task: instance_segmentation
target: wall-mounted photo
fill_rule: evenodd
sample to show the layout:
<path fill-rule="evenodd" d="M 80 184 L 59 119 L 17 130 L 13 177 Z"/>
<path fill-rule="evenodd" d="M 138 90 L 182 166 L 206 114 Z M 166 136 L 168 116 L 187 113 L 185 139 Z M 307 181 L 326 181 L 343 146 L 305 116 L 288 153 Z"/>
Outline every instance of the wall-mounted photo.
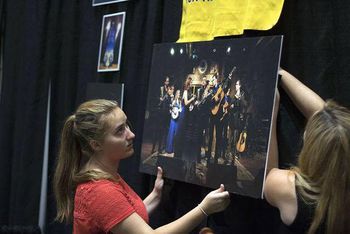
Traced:
<path fill-rule="evenodd" d="M 93 6 L 96 6 L 110 4 L 115 3 L 129 1 L 127 0 L 93 0 L 92 3 Z"/>
<path fill-rule="evenodd" d="M 235 39 L 193 43 L 167 43 L 154 45 L 152 64 L 150 75 L 141 154 L 140 171 L 151 174 L 155 174 L 157 165 L 163 168 L 165 177 L 213 188 L 217 188 L 223 182 L 227 191 L 253 197 L 262 197 L 262 190 L 265 176 L 272 115 L 277 81 L 282 40 L 281 36 L 267 37 Z"/>
<path fill-rule="evenodd" d="M 123 38 L 124 27 L 125 19 L 125 12 L 121 12 L 119 13 L 111 14 L 103 16 L 103 19 L 101 31 L 101 35 L 99 51 L 98 66 L 98 72 L 103 72 L 116 71 L 120 70 L 121 55 Z"/>

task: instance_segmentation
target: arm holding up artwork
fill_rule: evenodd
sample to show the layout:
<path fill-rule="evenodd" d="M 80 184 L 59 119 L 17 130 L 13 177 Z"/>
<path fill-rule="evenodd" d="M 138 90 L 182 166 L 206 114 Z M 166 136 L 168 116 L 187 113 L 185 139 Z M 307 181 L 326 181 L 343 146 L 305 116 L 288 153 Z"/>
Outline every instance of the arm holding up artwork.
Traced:
<path fill-rule="evenodd" d="M 159 204 L 161 200 L 162 193 L 162 189 L 164 184 L 164 179 L 162 178 L 163 172 L 162 168 L 158 167 L 157 170 L 157 176 L 154 187 L 152 191 L 143 201 L 144 204 L 148 213 L 149 214 L 150 214 L 156 209 Z"/>
<path fill-rule="evenodd" d="M 278 90 L 277 88 L 275 96 L 275 100 L 272 118 L 271 134 L 269 151 L 267 169 L 267 174 L 269 173 L 271 169 L 280 167 L 279 166 L 279 161 L 278 157 L 279 157 L 278 151 L 277 132 L 277 118 L 279 107 L 280 99 L 280 95 Z"/>
<path fill-rule="evenodd" d="M 205 218 L 209 215 L 224 210 L 228 206 L 229 202 L 229 193 L 225 190 L 223 184 L 218 189 L 211 192 L 206 196 L 198 206 L 194 208 L 183 216 L 176 220 L 170 223 L 160 227 L 154 230 L 135 212 L 118 224 L 111 229 L 112 233 L 138 233 L 142 234 L 157 233 L 188 233 L 194 228 Z"/>
<path fill-rule="evenodd" d="M 301 82 L 295 77 L 288 72 L 281 68 L 280 68 L 278 73 L 281 75 L 281 85 L 288 95 L 292 100 L 298 109 L 302 112 L 304 116 L 308 119 L 316 112 L 322 109 L 325 103 L 323 99 L 317 94 Z M 270 149 L 268 159 L 267 169 L 267 173 L 273 168 L 278 168 L 278 151 L 277 140 L 276 125 L 277 115 L 279 103 L 279 93 L 277 89 L 273 117 L 272 130 L 271 134 Z"/>
<path fill-rule="evenodd" d="M 324 107 L 325 102 L 322 98 L 292 75 L 286 71 L 281 68 L 278 73 L 281 75 L 281 85 L 288 95 L 292 100 L 298 109 L 302 112 L 304 116 L 308 119 L 316 112 L 320 110 Z"/>
<path fill-rule="evenodd" d="M 307 231 L 304 233 L 349 233 L 350 227 L 348 216 L 344 215 L 350 206 L 348 182 L 345 178 L 349 178 L 348 167 L 344 166 L 349 162 L 349 143 L 350 127 L 349 123 L 350 113 L 348 109 L 330 101 L 325 104 L 322 98 L 287 72 L 281 69 L 278 73 L 282 75 L 282 86 L 295 104 L 308 120 L 305 128 L 303 145 L 298 157 L 297 165 L 288 170 L 273 168 L 278 166 L 278 153 L 272 149 L 277 149 L 277 142 L 275 133 L 276 112 L 272 120 L 272 131 L 268 167 L 271 169 L 266 178 L 264 193 L 266 200 L 273 206 L 279 209 L 281 220 L 292 229 L 297 227 Z"/>

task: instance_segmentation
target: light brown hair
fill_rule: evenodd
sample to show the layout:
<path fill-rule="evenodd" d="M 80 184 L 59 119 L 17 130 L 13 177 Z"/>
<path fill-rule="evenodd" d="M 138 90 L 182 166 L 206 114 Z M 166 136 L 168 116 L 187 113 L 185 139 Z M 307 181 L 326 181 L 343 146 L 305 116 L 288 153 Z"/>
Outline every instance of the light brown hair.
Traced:
<path fill-rule="evenodd" d="M 185 81 L 183 88 L 184 90 L 188 90 L 190 87 L 192 80 L 193 79 L 189 76 L 188 76 Z"/>
<path fill-rule="evenodd" d="M 53 187 L 57 205 L 57 213 L 56 220 L 62 222 L 71 220 L 73 211 L 74 195 L 76 186 L 80 183 L 92 180 L 104 179 L 115 180 L 111 174 L 97 169 L 85 171 L 80 170 L 88 160 L 94 154 L 94 150 L 91 145 L 92 141 L 102 142 L 109 125 L 108 119 L 111 115 L 112 111 L 119 107 L 117 102 L 100 99 L 86 102 L 80 105 L 74 114 L 68 117 L 65 123 L 62 132 L 59 153 L 57 159 L 53 183 Z"/>
<path fill-rule="evenodd" d="M 343 233 L 349 233 L 350 213 L 350 115 L 350 111 L 344 107 L 338 105 L 332 101 L 327 101 L 324 108 L 313 115 L 309 120 L 306 126 L 304 137 L 304 145 L 299 156 L 298 167 L 292 169 L 296 175 L 296 186 L 302 197 L 307 203 L 316 207 L 314 217 L 307 234 L 315 234 L 317 230 L 323 222 L 326 224 L 326 234 Z"/>

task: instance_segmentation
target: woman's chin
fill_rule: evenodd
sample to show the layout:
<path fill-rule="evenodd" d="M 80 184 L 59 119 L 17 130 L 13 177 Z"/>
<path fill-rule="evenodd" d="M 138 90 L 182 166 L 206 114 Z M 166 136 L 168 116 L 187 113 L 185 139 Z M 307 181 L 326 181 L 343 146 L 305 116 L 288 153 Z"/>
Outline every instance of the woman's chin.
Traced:
<path fill-rule="evenodd" d="M 126 153 L 125 158 L 130 157 L 134 154 L 134 150 L 135 149 L 132 148 L 128 149 Z"/>

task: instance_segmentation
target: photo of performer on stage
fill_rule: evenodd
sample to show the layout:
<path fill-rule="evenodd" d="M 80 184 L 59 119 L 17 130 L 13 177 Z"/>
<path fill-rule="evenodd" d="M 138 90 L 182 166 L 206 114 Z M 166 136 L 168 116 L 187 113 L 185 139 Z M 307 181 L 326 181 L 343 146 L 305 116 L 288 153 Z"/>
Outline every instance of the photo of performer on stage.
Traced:
<path fill-rule="evenodd" d="M 272 114 L 277 78 L 282 37 L 268 37 L 222 40 L 210 42 L 186 43 L 172 43 L 158 44 L 154 46 L 147 101 L 141 156 L 140 170 L 146 173 L 153 174 L 157 166 L 162 166 L 166 177 L 208 187 L 216 187 L 220 180 L 224 182 L 228 191 L 254 197 L 260 197 L 262 193 L 268 149 Z"/>
<path fill-rule="evenodd" d="M 125 12 L 122 12 L 113 14 L 104 15 L 102 24 L 99 54 L 98 63 L 98 72 L 116 71 L 120 70 L 120 64 L 123 36 L 125 17 Z"/>

